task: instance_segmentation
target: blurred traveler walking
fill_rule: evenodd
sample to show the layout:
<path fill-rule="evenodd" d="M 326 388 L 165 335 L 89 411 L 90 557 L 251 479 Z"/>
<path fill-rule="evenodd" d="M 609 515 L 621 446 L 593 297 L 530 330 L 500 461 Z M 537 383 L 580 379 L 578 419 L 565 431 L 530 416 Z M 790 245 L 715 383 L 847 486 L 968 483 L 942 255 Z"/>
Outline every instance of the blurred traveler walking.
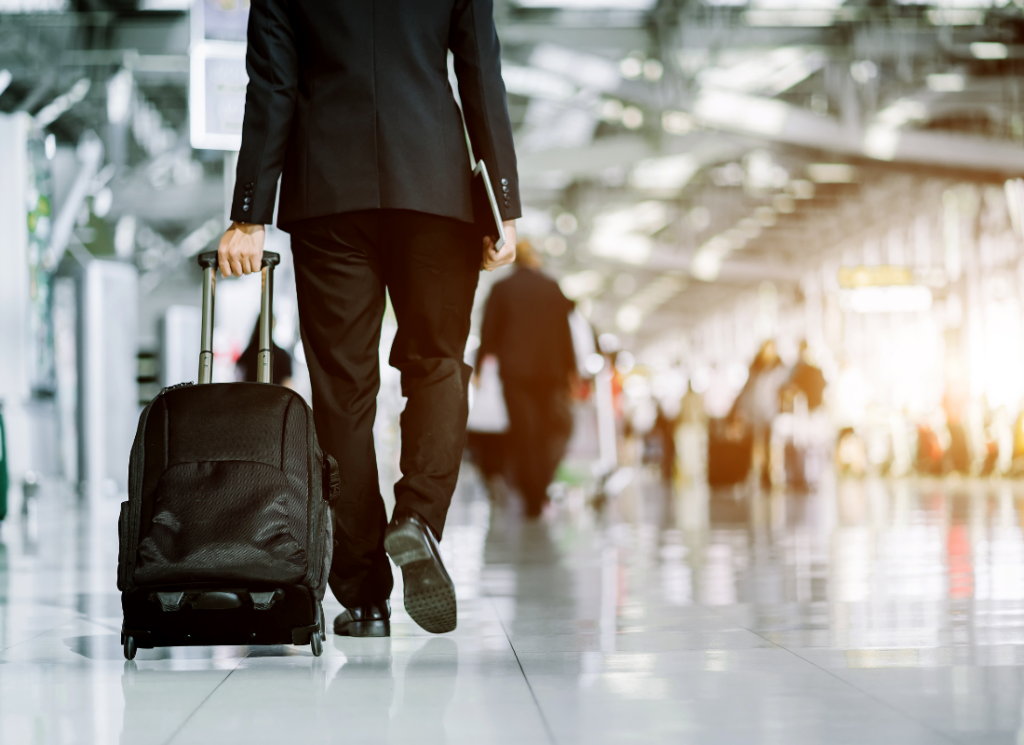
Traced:
<path fill-rule="evenodd" d="M 258 318 L 248 345 L 241 355 L 236 363 L 236 377 L 239 382 L 257 382 L 257 369 L 258 363 L 260 322 Z M 291 355 L 284 349 L 271 340 L 273 350 L 272 359 L 272 383 L 293 388 L 293 363 Z"/>
<path fill-rule="evenodd" d="M 771 425 L 780 409 L 780 391 L 787 379 L 786 370 L 778 355 L 775 340 L 767 340 L 762 345 L 750 366 L 748 378 L 735 402 L 731 417 L 739 417 L 752 427 L 754 438 L 754 468 L 760 472 L 762 486 L 770 486 L 772 469 L 771 450 Z"/>
<path fill-rule="evenodd" d="M 679 418 L 679 425 L 676 437 L 676 447 L 678 460 L 677 475 L 681 484 L 695 483 L 703 474 L 702 453 L 706 450 L 707 430 L 707 415 L 703 396 L 695 391 L 691 379 L 686 393 L 681 400 Z"/>
<path fill-rule="evenodd" d="M 541 260 L 529 243 L 524 241 L 519 244 L 515 273 L 494 285 L 486 305 L 477 364 L 478 373 L 492 356 L 497 357 L 509 418 L 509 448 L 513 478 L 524 500 L 527 517 L 539 517 L 547 500 L 547 491 L 565 451 L 572 429 L 571 388 L 578 374 L 568 316 L 574 306 L 562 293 L 557 283 L 540 271 Z"/>
<path fill-rule="evenodd" d="M 319 442 L 341 465 L 342 497 L 333 505 L 335 548 L 329 586 L 346 610 L 334 620 L 335 634 L 389 635 L 390 596 L 394 583 L 386 551 L 403 571 L 406 610 L 425 630 L 441 633 L 456 628 L 455 589 L 437 551 L 464 448 L 470 368 L 462 362 L 479 270 L 510 264 L 515 259 L 515 220 L 520 214 L 516 163 L 491 0 L 413 0 L 330 2 L 315 0 L 252 0 L 248 34 L 246 108 L 229 229 L 220 243 L 220 266 L 226 276 L 258 270 L 265 225 L 273 219 L 279 175 L 283 175 L 278 226 L 292 234 L 301 329 L 313 390 L 313 408 Z M 389 524 L 380 491 L 372 431 L 379 383 L 379 343 L 387 292 L 399 322 L 389 361 L 401 374 L 407 405 L 401 417 L 401 478 L 395 487 L 396 508 Z M 508 240 L 500 250 L 473 225 L 472 175 L 460 113 L 449 86 L 446 56 L 451 52 L 473 153 L 487 164 Z"/>
<path fill-rule="evenodd" d="M 822 370 L 812 362 L 808 342 L 802 339 L 799 349 L 798 360 L 791 373 L 788 383 L 805 396 L 808 411 L 813 412 L 819 409 L 822 405 L 827 384 Z"/>

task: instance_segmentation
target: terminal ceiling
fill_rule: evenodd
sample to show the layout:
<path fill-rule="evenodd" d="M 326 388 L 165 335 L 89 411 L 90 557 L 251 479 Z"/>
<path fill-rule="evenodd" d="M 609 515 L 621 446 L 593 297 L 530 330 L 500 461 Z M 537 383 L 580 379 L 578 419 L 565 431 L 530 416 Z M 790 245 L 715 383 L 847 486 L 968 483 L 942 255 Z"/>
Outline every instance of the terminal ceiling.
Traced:
<path fill-rule="evenodd" d="M 994 184 L 1024 171 L 1024 106 L 1020 76 L 1024 54 L 1024 13 L 1019 4 L 964 0 L 923 4 L 821 0 L 495 0 L 527 212 L 521 228 L 550 250 L 549 267 L 590 305 L 596 325 L 612 329 L 623 304 L 640 305 L 645 317 L 635 332 L 642 343 L 685 325 L 770 281 L 783 293 L 797 293 L 799 280 L 835 242 L 916 207 L 908 194 L 926 194 L 925 182 L 970 179 Z M 89 129 L 103 134 L 108 120 L 108 80 L 127 67 L 149 122 L 130 126 L 134 136 L 124 167 L 112 180 L 116 209 L 130 210 L 171 248 L 223 213 L 220 154 L 190 151 L 187 144 L 188 20 L 173 0 L 73 0 L 71 13 L 31 11 L 54 0 L 0 0 L 0 6 L 27 11 L 0 15 L 0 68 L 12 74 L 0 98 L 0 110 L 38 114 L 85 79 L 89 89 L 48 127 L 62 143 L 73 144 Z M 191 179 L 158 178 L 168 168 L 191 173 Z"/>

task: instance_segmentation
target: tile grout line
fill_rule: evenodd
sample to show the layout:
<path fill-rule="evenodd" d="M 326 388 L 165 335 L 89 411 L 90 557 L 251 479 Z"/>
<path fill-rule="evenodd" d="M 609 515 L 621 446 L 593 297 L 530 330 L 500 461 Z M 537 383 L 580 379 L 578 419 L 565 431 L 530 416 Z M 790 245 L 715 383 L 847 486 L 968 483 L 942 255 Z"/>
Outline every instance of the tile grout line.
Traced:
<path fill-rule="evenodd" d="M 538 712 L 540 718 L 548 738 L 552 745 L 556 745 L 557 742 L 553 732 L 540 704 L 537 696 L 519 658 L 506 628 L 503 620 L 499 614 L 492 598 L 490 598 L 492 606 L 512 651 Z"/>
<path fill-rule="evenodd" d="M 250 655 L 248 651 L 246 655 L 239 659 L 235 666 L 228 673 L 192 711 L 174 731 L 165 743 L 165 745 L 170 745 L 177 737 L 187 724 L 198 711 L 202 707 L 239 667 L 242 662 Z"/>
<path fill-rule="evenodd" d="M 934 728 L 928 723 L 920 720 L 886 700 L 841 677 L 834 672 L 799 654 L 793 650 L 768 638 L 761 633 L 733 621 L 720 613 L 713 611 L 724 620 L 734 623 L 737 627 L 745 630 L 757 636 L 777 648 L 785 651 L 797 659 L 818 669 L 848 687 L 856 691 L 909 721 L 914 723 L 942 738 L 953 745 L 959 745 L 962 741 Z"/>

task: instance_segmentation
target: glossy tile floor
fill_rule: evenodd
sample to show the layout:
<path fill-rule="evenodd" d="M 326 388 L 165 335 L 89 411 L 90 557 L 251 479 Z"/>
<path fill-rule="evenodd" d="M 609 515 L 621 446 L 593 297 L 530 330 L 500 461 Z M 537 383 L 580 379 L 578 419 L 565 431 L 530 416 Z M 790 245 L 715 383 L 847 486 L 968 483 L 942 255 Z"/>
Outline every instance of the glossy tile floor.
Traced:
<path fill-rule="evenodd" d="M 89 514 L 58 488 L 46 490 L 25 518 L 10 517 L 0 533 L 0 744 L 295 743 L 780 743 L 1021 743 L 1024 699 L 1024 484 L 1010 482 L 844 481 L 812 494 L 713 494 L 697 488 L 669 499 L 641 473 L 599 517 L 572 491 L 540 524 L 524 525 L 513 506 L 492 509 L 471 468 L 466 467 L 442 547 L 458 585 L 460 623 L 453 634 L 432 638 L 419 630 L 397 605 L 392 639 L 328 638 L 324 656 L 316 660 L 305 647 L 233 647 L 143 650 L 133 664 L 124 662 L 119 644 L 119 599 L 114 588 L 116 504 Z"/>

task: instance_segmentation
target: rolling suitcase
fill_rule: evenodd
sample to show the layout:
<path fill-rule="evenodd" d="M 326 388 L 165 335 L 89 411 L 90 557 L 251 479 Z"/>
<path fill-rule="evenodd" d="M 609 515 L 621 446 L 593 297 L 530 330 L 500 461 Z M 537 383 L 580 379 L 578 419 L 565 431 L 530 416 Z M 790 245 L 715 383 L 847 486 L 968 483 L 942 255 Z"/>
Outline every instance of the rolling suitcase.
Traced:
<path fill-rule="evenodd" d="M 280 256 L 265 251 L 262 268 L 263 282 L 257 383 L 211 384 L 216 251 L 198 257 L 204 272 L 202 331 L 198 386 L 186 383 L 163 390 L 142 412 L 129 463 L 129 499 L 121 505 L 117 586 L 122 594 L 124 655 L 131 660 L 139 647 L 232 644 L 310 644 L 314 655 L 320 656 L 326 627 L 322 607 L 333 550 L 330 499 L 337 499 L 340 483 L 336 461 L 319 450 L 310 409 L 299 395 L 285 387 L 270 384 L 273 269 Z"/>

